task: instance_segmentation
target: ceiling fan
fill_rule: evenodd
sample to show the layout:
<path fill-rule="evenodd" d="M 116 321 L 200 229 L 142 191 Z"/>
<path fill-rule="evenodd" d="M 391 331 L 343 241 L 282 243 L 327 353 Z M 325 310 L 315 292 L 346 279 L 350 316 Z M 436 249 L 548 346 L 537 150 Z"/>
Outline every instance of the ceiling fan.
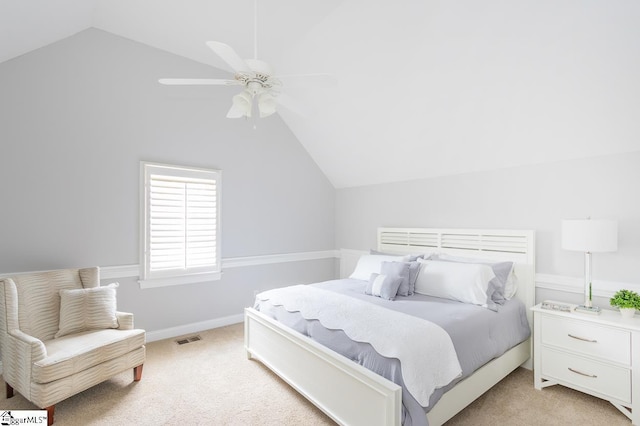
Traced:
<path fill-rule="evenodd" d="M 215 41 L 207 41 L 207 46 L 215 52 L 231 69 L 235 74 L 233 79 L 205 79 L 163 78 L 158 81 L 164 85 L 228 85 L 243 86 L 243 90 L 232 98 L 232 105 L 227 114 L 227 118 L 251 117 L 254 101 L 257 100 L 257 109 L 261 118 L 269 116 L 276 112 L 277 104 L 296 110 L 295 106 L 288 97 L 280 92 L 283 86 L 282 80 L 288 77 L 301 78 L 323 78 L 331 77 L 323 74 L 294 75 L 288 76 L 275 76 L 271 67 L 265 62 L 257 59 L 257 0 L 254 0 L 254 59 L 242 59 L 229 45 Z"/>

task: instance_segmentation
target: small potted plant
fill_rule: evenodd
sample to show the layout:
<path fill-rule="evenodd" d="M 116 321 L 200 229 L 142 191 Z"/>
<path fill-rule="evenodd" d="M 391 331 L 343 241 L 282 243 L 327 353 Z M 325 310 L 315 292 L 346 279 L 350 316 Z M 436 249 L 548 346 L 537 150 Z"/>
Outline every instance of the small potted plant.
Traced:
<path fill-rule="evenodd" d="M 640 295 L 635 292 L 630 290 L 622 289 L 615 293 L 613 297 L 610 300 L 611 306 L 618 307 L 623 317 L 630 318 L 634 316 L 636 309 L 640 309 Z"/>

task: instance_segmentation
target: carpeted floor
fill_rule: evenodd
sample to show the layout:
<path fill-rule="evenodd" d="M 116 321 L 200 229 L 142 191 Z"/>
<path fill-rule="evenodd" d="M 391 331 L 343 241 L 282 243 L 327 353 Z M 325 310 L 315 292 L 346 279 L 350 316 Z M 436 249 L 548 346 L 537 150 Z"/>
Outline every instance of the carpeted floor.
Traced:
<path fill-rule="evenodd" d="M 126 372 L 56 405 L 55 424 L 60 426 L 73 425 L 328 425 L 335 424 L 320 411 L 258 362 L 247 360 L 243 347 L 243 326 L 239 324 L 199 333 L 203 340 L 178 346 L 173 339 L 149 343 L 142 381 L 136 383 L 132 382 L 132 372 Z M 565 425 L 569 424 L 590 425 L 630 425 L 630 421 L 609 403 L 557 385 L 538 392 L 534 389 L 532 371 L 518 369 L 446 424 L 450 425 Z M 0 409 L 36 409 L 17 392 L 11 400 L 0 398 Z"/>

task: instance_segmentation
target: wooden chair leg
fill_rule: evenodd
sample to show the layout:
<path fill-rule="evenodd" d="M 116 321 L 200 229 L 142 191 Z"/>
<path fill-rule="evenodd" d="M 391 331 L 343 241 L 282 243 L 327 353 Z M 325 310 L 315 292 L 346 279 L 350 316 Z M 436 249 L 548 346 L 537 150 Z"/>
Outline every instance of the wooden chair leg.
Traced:
<path fill-rule="evenodd" d="M 140 381 L 142 376 L 143 364 L 140 365 L 135 367 L 134 368 L 133 372 L 134 380 L 135 382 Z"/>
<path fill-rule="evenodd" d="M 50 426 L 54 423 L 54 415 L 55 405 L 53 405 L 45 408 L 47 412 L 48 420 L 48 421 L 47 425 Z"/>
<path fill-rule="evenodd" d="M 14 390 L 12 386 L 5 382 L 6 388 L 6 398 L 8 399 L 13 397 L 14 395 Z"/>

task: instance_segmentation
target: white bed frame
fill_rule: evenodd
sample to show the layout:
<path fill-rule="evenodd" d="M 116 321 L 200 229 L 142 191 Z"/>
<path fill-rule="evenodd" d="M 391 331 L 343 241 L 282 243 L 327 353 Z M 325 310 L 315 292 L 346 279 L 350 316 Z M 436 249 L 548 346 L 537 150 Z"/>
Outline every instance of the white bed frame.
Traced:
<path fill-rule="evenodd" d="M 401 387 L 339 354 L 296 332 L 251 308 L 245 311 L 245 346 L 248 358 L 259 360 L 339 424 L 346 425 L 360 425 L 401 426 Z M 518 285 L 516 297 L 524 302 L 527 308 L 533 307 L 535 299 L 535 236 L 534 231 L 412 228 L 378 228 L 378 250 L 383 252 L 404 253 L 441 253 L 486 259 L 514 261 Z M 482 367 L 444 394 L 427 415 L 430 426 L 440 426 L 501 380 L 520 365 L 531 368 L 531 338 Z M 353 270 L 361 251 L 343 251 L 341 257 L 341 277 L 347 277 Z M 529 323 L 533 324 L 530 309 L 526 309 Z"/>

